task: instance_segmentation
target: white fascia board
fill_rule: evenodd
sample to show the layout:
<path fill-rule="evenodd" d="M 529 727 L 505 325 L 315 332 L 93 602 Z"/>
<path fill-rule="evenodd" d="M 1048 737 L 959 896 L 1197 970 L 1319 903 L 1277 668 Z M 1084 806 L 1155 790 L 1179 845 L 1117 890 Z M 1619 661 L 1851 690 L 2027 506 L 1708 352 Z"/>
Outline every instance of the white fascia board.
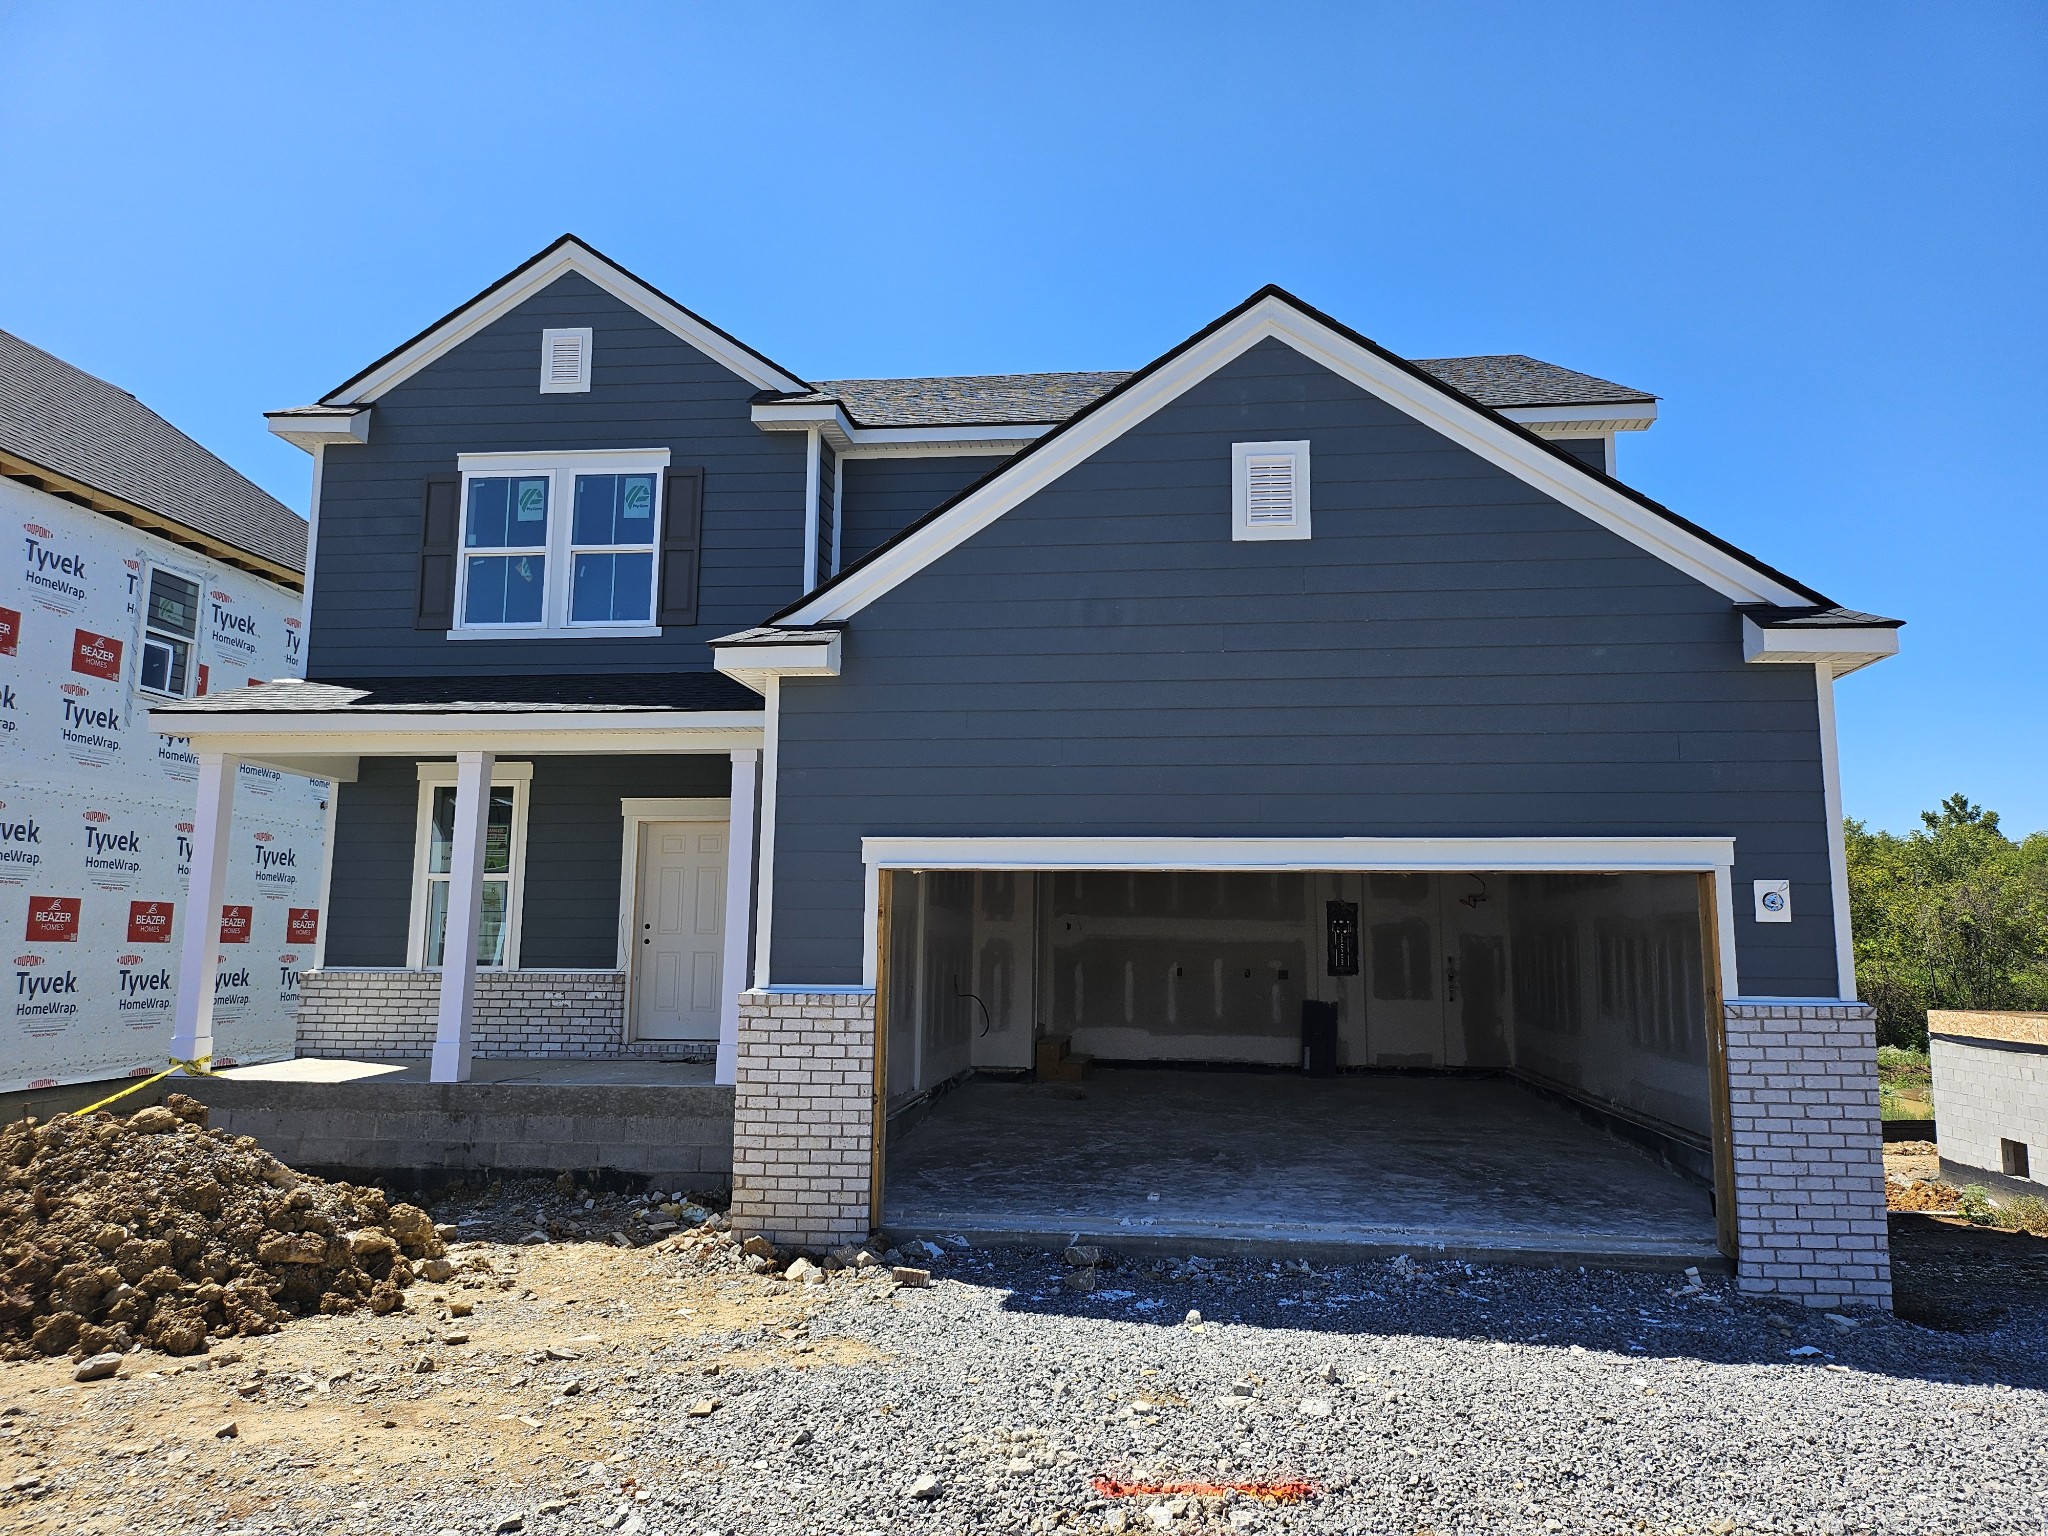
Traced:
<path fill-rule="evenodd" d="M 844 621 L 929 563 L 941 557 L 1251 348 L 1268 339 L 1278 339 L 1361 388 L 1731 600 L 1788 605 L 1810 603 L 1812 597 L 1767 576 L 1736 556 L 1645 508 L 1574 464 L 1527 440 L 1490 413 L 1471 408 L 1275 297 L 1268 297 L 1180 353 L 1037 452 L 1028 455 L 961 499 L 950 511 L 781 619 L 790 625 Z"/>
<path fill-rule="evenodd" d="M 750 407 L 753 421 L 762 431 L 795 432 L 817 427 L 840 457 L 942 454 L 959 454 L 971 450 L 989 454 L 1008 454 L 1050 432 L 1052 424 L 864 427 L 854 424 L 837 402 L 761 402 Z"/>
<path fill-rule="evenodd" d="M 863 862 L 878 869 L 1085 871 L 1595 872 L 1721 872 L 1733 868 L 1733 837 L 1609 837 L 1409 838 L 1387 837 L 1275 838 L 1131 837 L 863 837 Z"/>
<path fill-rule="evenodd" d="M 763 726 L 760 711 L 619 711 L 598 715 L 429 712 L 383 714 L 334 712 L 268 714 L 193 712 L 159 709 L 150 711 L 151 728 L 161 735 L 188 739 L 196 749 L 260 759 L 340 754 L 358 756 L 452 753 L 456 751 L 621 754 L 721 752 L 760 745 Z"/>
<path fill-rule="evenodd" d="M 265 412 L 266 425 L 270 432 L 309 453 L 321 446 L 340 444 L 358 444 L 367 442 L 371 416 L 370 408 L 365 408 L 315 413 Z"/>
<path fill-rule="evenodd" d="M 768 679 L 783 677 L 837 677 L 841 669 L 841 637 L 837 633 L 824 640 L 809 638 L 784 643 L 768 641 L 713 647 L 714 669 L 765 695 Z"/>
<path fill-rule="evenodd" d="M 572 242 L 464 308 L 352 385 L 345 397 L 327 403 L 352 404 L 371 402 L 499 319 L 565 274 L 577 273 L 761 390 L 794 391 L 809 388 L 805 381 L 784 374 L 585 247 Z"/>
<path fill-rule="evenodd" d="M 1743 620 L 1743 649 L 1745 662 L 1761 664 L 1827 665 L 1837 677 L 1897 654 L 1900 647 L 1899 629 L 1890 627 L 1854 628 L 1764 628 L 1746 615 Z"/>
<path fill-rule="evenodd" d="M 1575 406 L 1538 406 L 1497 408 L 1500 415 L 1542 435 L 1576 432 L 1588 435 L 1614 431 L 1647 430 L 1659 418 L 1656 402 L 1640 403 L 1609 403 Z"/>

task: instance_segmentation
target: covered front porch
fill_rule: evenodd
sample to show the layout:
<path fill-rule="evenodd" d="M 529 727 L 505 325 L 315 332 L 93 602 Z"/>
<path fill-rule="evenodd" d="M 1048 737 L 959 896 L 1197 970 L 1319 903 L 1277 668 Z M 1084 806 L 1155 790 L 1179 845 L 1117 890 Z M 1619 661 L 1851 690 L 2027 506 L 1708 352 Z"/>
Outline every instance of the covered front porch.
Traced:
<path fill-rule="evenodd" d="M 400 1064 L 442 1085 L 477 1081 L 479 1062 L 701 1064 L 718 1083 L 730 1084 L 752 922 L 761 738 L 759 696 L 717 674 L 530 677 L 272 683 L 153 711 L 158 732 L 187 738 L 200 765 L 187 914 L 220 912 L 237 765 L 245 761 L 333 783 L 313 961 L 301 977 L 298 1058 Z M 212 1053 L 212 1004 L 220 961 L 210 922 L 186 922 L 172 1055 L 194 1061 Z"/>

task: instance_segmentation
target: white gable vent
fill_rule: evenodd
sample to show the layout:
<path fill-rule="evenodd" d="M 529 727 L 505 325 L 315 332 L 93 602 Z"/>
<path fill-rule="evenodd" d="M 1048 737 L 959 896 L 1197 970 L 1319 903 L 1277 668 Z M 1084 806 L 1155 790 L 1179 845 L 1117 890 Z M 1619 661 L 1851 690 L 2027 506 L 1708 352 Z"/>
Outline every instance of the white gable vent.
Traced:
<path fill-rule="evenodd" d="M 587 328 L 544 329 L 541 334 L 542 345 L 540 393 L 589 392 L 591 369 L 592 330 Z"/>
<path fill-rule="evenodd" d="M 1233 540 L 1305 539 L 1310 537 L 1310 505 L 1309 442 L 1234 443 L 1232 451 L 1233 481 Z"/>

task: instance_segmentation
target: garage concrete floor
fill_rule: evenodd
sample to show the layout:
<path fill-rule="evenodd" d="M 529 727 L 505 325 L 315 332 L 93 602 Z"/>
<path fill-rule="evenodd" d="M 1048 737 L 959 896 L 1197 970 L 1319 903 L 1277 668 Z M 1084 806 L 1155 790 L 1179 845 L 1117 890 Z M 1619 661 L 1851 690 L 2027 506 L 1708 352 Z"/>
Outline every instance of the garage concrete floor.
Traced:
<path fill-rule="evenodd" d="M 1665 1266 L 1719 1261 L 1709 1195 L 1644 1152 L 1505 1079 L 1359 1075 L 1317 1080 L 1282 1074 L 1111 1069 L 1070 1085 L 974 1080 L 940 1097 L 908 1131 L 891 1138 L 885 1193 L 885 1226 L 894 1235 L 966 1235 L 970 1241 L 1099 1238 L 1126 1250 L 1227 1251 L 1280 1246 L 1348 1255 L 1438 1252 L 1468 1259 Z"/>

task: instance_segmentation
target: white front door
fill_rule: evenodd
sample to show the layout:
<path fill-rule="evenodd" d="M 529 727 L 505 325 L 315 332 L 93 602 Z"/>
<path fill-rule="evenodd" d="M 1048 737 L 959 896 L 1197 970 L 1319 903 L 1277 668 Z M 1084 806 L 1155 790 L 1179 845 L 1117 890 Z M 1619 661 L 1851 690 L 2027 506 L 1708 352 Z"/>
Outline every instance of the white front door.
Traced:
<path fill-rule="evenodd" d="M 642 1040 L 714 1040 L 719 1031 L 728 828 L 720 822 L 642 822 L 633 969 L 635 1038 Z"/>

